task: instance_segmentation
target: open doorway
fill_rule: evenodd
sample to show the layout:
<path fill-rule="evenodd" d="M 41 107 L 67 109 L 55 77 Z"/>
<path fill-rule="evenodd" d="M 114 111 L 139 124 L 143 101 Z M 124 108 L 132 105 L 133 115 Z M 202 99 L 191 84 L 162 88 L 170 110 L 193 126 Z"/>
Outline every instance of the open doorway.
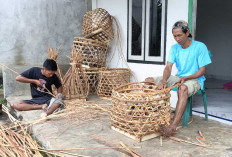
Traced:
<path fill-rule="evenodd" d="M 232 19 L 232 10 L 231 8 L 232 4 L 232 0 L 220 0 L 222 1 L 214 0 L 198 0 L 197 2 L 196 25 L 195 40 L 201 41 L 206 44 L 208 48 L 212 54 L 212 63 L 206 67 L 206 78 L 205 85 L 207 97 L 208 108 L 208 112 L 209 116 L 220 119 L 226 121 L 230 123 L 232 122 L 232 85 L 232 69 L 231 71 L 232 63 Z M 193 111 L 200 113 L 204 113 L 204 110 L 202 96 L 196 94 L 194 98 Z"/>

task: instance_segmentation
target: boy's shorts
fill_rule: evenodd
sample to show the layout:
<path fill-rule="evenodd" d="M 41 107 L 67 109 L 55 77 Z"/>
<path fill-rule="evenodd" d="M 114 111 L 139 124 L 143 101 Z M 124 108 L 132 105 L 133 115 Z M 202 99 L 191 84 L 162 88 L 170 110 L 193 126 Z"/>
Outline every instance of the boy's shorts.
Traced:
<path fill-rule="evenodd" d="M 185 84 L 188 88 L 188 97 L 189 97 L 197 93 L 198 89 L 199 91 L 201 87 L 200 86 L 199 82 L 197 80 L 193 79 L 192 80 L 188 80 L 184 82 L 184 86 Z M 179 81 L 180 77 L 171 75 L 167 81 L 167 87 L 171 87 L 175 85 Z M 160 84 L 163 78 L 164 77 L 160 76 L 158 77 L 154 77 L 154 80 L 156 84 Z"/>

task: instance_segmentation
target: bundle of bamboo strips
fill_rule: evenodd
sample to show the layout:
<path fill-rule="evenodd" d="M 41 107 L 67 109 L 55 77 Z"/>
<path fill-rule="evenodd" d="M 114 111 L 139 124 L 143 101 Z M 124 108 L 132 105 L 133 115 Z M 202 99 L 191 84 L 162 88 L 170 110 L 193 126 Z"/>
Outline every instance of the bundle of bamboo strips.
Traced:
<path fill-rule="evenodd" d="M 39 149 L 40 149 L 40 147 L 31 137 L 24 128 L 23 126 L 18 124 L 20 133 L 12 130 L 6 128 L 8 127 L 0 124 L 0 156 L 7 156 L 21 157 L 25 156 L 30 157 L 34 156 L 38 157 L 42 157 L 42 156 Z M 44 154 L 48 155 L 49 157 L 51 153 L 46 153 L 44 150 Z"/>
<path fill-rule="evenodd" d="M 80 99 L 86 99 L 89 91 L 89 85 L 88 80 L 85 75 L 84 71 L 82 68 L 81 61 L 82 63 L 82 58 L 73 46 L 72 48 L 70 60 L 70 64 L 71 66 L 66 73 L 63 78 L 63 94 L 65 99 L 71 99 L 75 98 Z"/>
<path fill-rule="evenodd" d="M 62 85 L 63 85 L 63 76 L 64 76 L 57 62 L 57 59 L 60 52 L 59 51 L 60 47 L 56 48 L 55 50 L 52 48 L 48 47 L 47 50 L 47 54 L 48 58 L 53 60 L 56 61 L 57 66 L 57 70 L 56 74 L 60 80 Z M 56 95 L 57 92 L 54 85 L 52 85 L 52 92 Z"/>
<path fill-rule="evenodd" d="M 59 51 L 60 47 L 55 49 L 55 50 L 52 48 L 48 47 L 47 50 L 47 54 L 48 58 L 53 60 L 56 61 L 57 64 L 57 59 L 60 52 Z M 63 82 L 63 74 L 58 64 L 57 65 L 57 73 L 56 73 L 59 78 L 62 84 Z"/>

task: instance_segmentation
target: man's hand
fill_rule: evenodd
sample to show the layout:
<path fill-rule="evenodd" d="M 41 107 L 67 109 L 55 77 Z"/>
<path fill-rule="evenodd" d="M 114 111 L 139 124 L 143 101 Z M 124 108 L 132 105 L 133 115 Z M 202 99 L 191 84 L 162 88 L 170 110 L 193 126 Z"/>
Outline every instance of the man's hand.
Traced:
<path fill-rule="evenodd" d="M 153 77 L 149 77 L 145 79 L 145 82 L 148 82 L 144 84 L 148 85 L 152 85 L 156 82 L 154 82 L 154 78 Z M 149 83 L 150 82 L 152 83 Z"/>
<path fill-rule="evenodd" d="M 185 77 L 183 77 L 179 79 L 178 83 L 182 84 L 181 85 L 186 81 Z"/>
<path fill-rule="evenodd" d="M 163 81 L 159 84 L 158 89 L 160 89 L 161 90 L 167 88 L 167 82 L 165 81 Z"/>

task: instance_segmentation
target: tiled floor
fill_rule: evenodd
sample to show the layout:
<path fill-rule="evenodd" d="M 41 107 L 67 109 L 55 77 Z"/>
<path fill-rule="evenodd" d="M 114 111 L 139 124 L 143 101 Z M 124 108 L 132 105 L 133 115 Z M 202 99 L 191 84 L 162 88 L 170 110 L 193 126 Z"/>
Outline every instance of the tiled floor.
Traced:
<path fill-rule="evenodd" d="M 205 84 L 207 99 L 208 112 L 209 116 L 214 117 L 228 121 L 232 122 L 232 90 L 227 90 L 223 89 L 223 84 L 230 82 L 232 81 L 225 80 L 211 79 L 207 79 L 205 83 Z M 203 97 L 200 95 L 196 94 L 193 98 L 193 111 L 204 113 Z"/>

